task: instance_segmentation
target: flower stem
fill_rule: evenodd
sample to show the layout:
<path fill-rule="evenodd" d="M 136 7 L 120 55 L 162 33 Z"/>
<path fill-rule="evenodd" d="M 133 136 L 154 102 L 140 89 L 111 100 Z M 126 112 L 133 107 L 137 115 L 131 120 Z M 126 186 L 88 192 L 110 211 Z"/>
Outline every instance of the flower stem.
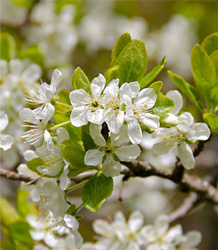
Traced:
<path fill-rule="evenodd" d="M 87 181 L 87 180 L 84 181 L 78 184 L 68 188 L 65 190 L 65 193 L 68 193 L 79 188 L 84 185 Z"/>
<path fill-rule="evenodd" d="M 71 123 L 70 119 L 69 121 L 68 121 L 55 125 L 54 126 L 49 128 L 49 131 L 52 131 L 58 128 L 66 125 Z"/>

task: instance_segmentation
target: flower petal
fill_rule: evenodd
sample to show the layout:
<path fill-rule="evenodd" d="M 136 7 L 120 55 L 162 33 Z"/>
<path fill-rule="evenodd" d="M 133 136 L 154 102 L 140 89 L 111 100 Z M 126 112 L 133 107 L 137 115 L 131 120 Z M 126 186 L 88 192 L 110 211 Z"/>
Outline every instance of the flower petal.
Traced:
<path fill-rule="evenodd" d="M 115 161 L 112 157 L 107 157 L 107 159 L 103 162 L 102 169 L 103 174 L 108 177 L 111 176 L 118 176 L 121 170 L 121 166 L 120 162 Z"/>
<path fill-rule="evenodd" d="M 64 127 L 61 127 L 57 129 L 57 146 L 60 147 L 60 145 L 63 141 L 71 139 L 70 138 L 69 133 L 67 131 Z"/>
<path fill-rule="evenodd" d="M 159 142 L 155 144 L 154 144 L 152 149 L 153 153 L 154 153 L 158 155 L 167 154 L 173 145 L 172 144 L 172 140 L 166 140 Z"/>
<path fill-rule="evenodd" d="M 0 134 L 0 148 L 1 148 L 5 151 L 11 148 L 13 143 L 14 143 L 14 138 L 12 136 L 8 135 Z"/>
<path fill-rule="evenodd" d="M 183 142 L 178 146 L 178 151 L 179 157 L 183 166 L 187 169 L 193 169 L 195 165 L 195 161 L 192 151 L 190 147 L 187 143 Z"/>
<path fill-rule="evenodd" d="M 210 135 L 210 130 L 208 126 L 206 125 L 208 124 L 202 123 L 195 123 L 187 133 L 186 136 L 186 138 L 192 142 L 197 142 L 195 141 L 200 140 L 204 141 L 208 139 Z"/>
<path fill-rule="evenodd" d="M 86 115 L 85 108 L 83 107 L 77 107 L 73 109 L 71 113 L 70 120 L 71 120 L 71 124 L 76 127 L 80 127 L 87 124 L 88 122 L 87 117 L 86 119 Z"/>
<path fill-rule="evenodd" d="M 128 143 L 129 141 L 127 130 L 127 125 L 123 125 L 121 128 L 119 133 L 115 134 L 112 134 L 111 132 L 111 144 L 113 147 L 116 146 L 120 146 L 125 143 Z"/>
<path fill-rule="evenodd" d="M 36 64 L 32 64 L 28 67 L 26 67 L 28 68 L 24 70 L 22 74 L 22 77 L 29 80 L 30 78 L 33 81 L 38 80 L 40 77 L 42 73 L 42 71 L 40 67 Z"/>
<path fill-rule="evenodd" d="M 115 134 L 119 132 L 120 128 L 117 123 L 117 118 L 115 112 L 113 110 L 109 110 L 106 112 L 105 119 L 106 124 L 107 122 L 108 128 L 110 131 L 110 132 Z"/>
<path fill-rule="evenodd" d="M 182 96 L 179 91 L 175 90 L 170 90 L 172 91 L 168 91 L 166 95 L 168 98 L 172 99 L 174 103 L 174 107 L 171 112 L 173 114 L 178 114 L 182 108 L 183 106 L 183 100 Z"/>
<path fill-rule="evenodd" d="M 21 72 L 23 67 L 22 62 L 22 61 L 18 59 L 14 59 L 10 61 L 9 64 L 12 74 L 17 75 L 19 75 Z"/>
<path fill-rule="evenodd" d="M 139 92 L 140 90 L 140 86 L 138 82 L 136 81 L 134 82 L 130 82 L 129 84 L 131 91 L 132 98 L 135 98 Z"/>
<path fill-rule="evenodd" d="M 154 106 L 157 99 L 157 95 L 154 90 L 153 88 L 146 88 L 142 90 L 141 90 L 137 96 L 135 100 L 135 104 L 138 108 L 142 108 L 147 107 L 145 108 L 150 109 Z"/>
<path fill-rule="evenodd" d="M 108 222 L 109 221 L 98 219 L 94 221 L 93 224 L 93 228 L 96 233 L 100 235 L 106 235 L 109 231 L 110 233 L 111 228 Z"/>
<path fill-rule="evenodd" d="M 90 97 L 89 95 L 85 90 L 81 89 L 76 89 L 78 90 L 73 90 L 70 94 L 69 96 L 70 100 L 71 103 L 73 107 L 78 107 L 83 106 L 89 103 L 90 103 Z"/>
<path fill-rule="evenodd" d="M 183 244 L 182 242 L 182 245 L 183 249 L 195 247 L 201 242 L 202 237 L 200 232 L 196 231 L 190 231 L 185 235 L 186 237 L 185 236 L 186 240 Z"/>
<path fill-rule="evenodd" d="M 115 153 L 119 159 L 119 160 L 129 162 L 135 159 L 139 156 L 141 151 L 138 145 L 130 145 L 128 146 L 122 146 L 115 151 Z"/>
<path fill-rule="evenodd" d="M 134 144 L 140 144 L 142 139 L 142 131 L 140 126 L 137 120 L 133 120 L 135 121 L 129 123 L 128 126 L 128 134 L 130 141 Z"/>
<path fill-rule="evenodd" d="M 53 71 L 53 73 L 51 79 L 51 84 L 56 90 L 57 88 L 60 83 L 62 78 L 62 74 L 60 70 L 56 69 Z"/>
<path fill-rule="evenodd" d="M 79 224 L 75 217 L 69 214 L 65 214 L 64 218 L 65 224 L 66 222 L 67 227 L 72 228 L 73 232 L 75 230 L 78 230 L 79 226 Z"/>
<path fill-rule="evenodd" d="M 84 163 L 89 166 L 97 166 L 102 163 L 102 160 L 105 154 L 103 154 L 105 153 L 98 150 L 94 149 L 91 150 L 88 150 L 85 155 L 84 159 Z"/>
<path fill-rule="evenodd" d="M 129 218 L 128 223 L 129 227 L 131 232 L 135 232 L 139 230 L 142 226 L 144 222 L 144 218 L 141 212 L 139 211 L 135 211 L 133 212 L 132 212 Z"/>
<path fill-rule="evenodd" d="M 106 80 L 102 74 L 99 74 L 99 76 L 94 78 L 91 83 L 91 92 L 94 98 L 97 99 L 98 99 L 102 92 L 105 86 L 106 82 Z"/>
<path fill-rule="evenodd" d="M 104 91 L 104 94 L 108 94 L 113 97 L 117 98 L 119 90 L 119 85 L 118 87 L 119 83 L 119 79 L 115 79 L 111 81 L 106 87 Z"/>
<path fill-rule="evenodd" d="M 157 234 L 159 237 L 164 236 L 164 235 L 169 227 L 169 217 L 166 215 L 161 215 L 159 216 L 158 216 L 154 223 L 154 224 Z"/>
<path fill-rule="evenodd" d="M 96 145 L 101 146 L 105 146 L 106 144 L 106 142 L 102 134 L 101 135 L 102 126 L 100 125 L 95 124 L 91 123 L 89 128 L 90 134 Z"/>
<path fill-rule="evenodd" d="M 88 121 L 92 123 L 101 125 L 104 121 L 105 117 L 105 114 L 106 110 L 102 109 L 100 109 L 100 108 L 94 111 L 93 112 L 91 108 L 89 108 L 88 110 L 87 108 L 86 116 Z"/>
<path fill-rule="evenodd" d="M 145 113 L 141 115 L 140 118 L 143 124 L 150 128 L 156 129 L 159 128 L 160 125 L 159 120 L 159 116 L 148 113 Z"/>
<path fill-rule="evenodd" d="M 8 123 L 8 117 L 6 113 L 2 111 L 0 111 L 0 133 L 2 131 L 7 127 Z"/>
<path fill-rule="evenodd" d="M 178 117 L 179 119 L 180 122 L 181 120 L 181 124 L 177 125 L 177 127 L 181 132 L 186 133 L 193 124 L 194 123 L 194 119 L 192 115 L 190 114 L 192 113 L 186 112 L 185 112 Z"/>

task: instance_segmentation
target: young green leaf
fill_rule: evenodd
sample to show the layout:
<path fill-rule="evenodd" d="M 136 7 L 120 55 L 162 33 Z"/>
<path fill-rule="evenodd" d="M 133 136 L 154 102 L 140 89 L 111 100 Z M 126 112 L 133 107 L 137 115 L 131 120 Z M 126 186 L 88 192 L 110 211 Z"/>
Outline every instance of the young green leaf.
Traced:
<path fill-rule="evenodd" d="M 218 32 L 216 33 L 210 34 L 210 35 L 206 37 L 202 43 L 202 47 L 204 48 L 208 55 L 211 55 L 214 51 L 218 50 Z"/>
<path fill-rule="evenodd" d="M 81 168 L 85 166 L 84 161 L 85 152 L 83 146 L 75 144 L 74 142 L 70 140 L 65 140 L 67 141 L 62 142 L 60 146 L 61 150 L 61 153 L 64 159 L 71 164 L 77 167 L 81 167 Z"/>
<path fill-rule="evenodd" d="M 38 46 L 32 46 L 28 48 L 23 50 L 20 50 L 17 55 L 17 58 L 22 59 L 20 60 L 27 58 L 31 59 L 32 61 L 33 62 L 40 65 L 41 66 L 45 65 L 44 64 L 44 56 L 43 52 L 39 50 Z"/>
<path fill-rule="evenodd" d="M 72 88 L 73 90 L 80 89 L 84 89 L 87 93 L 91 93 L 90 83 L 86 75 L 80 67 L 77 67 L 74 71 L 72 77 Z"/>
<path fill-rule="evenodd" d="M 163 85 L 163 82 L 161 81 L 157 81 L 153 83 L 149 86 L 149 88 L 153 88 L 156 94 L 158 95 Z"/>
<path fill-rule="evenodd" d="M 29 224 L 25 221 L 21 220 L 18 220 L 9 225 L 9 234 L 13 241 L 16 240 L 20 241 L 24 243 L 29 243 L 29 244 L 33 243 L 33 240 L 31 236 L 29 230 L 30 232 L 31 228 Z"/>
<path fill-rule="evenodd" d="M 151 83 L 153 79 L 157 77 L 157 75 L 161 72 L 164 67 L 167 61 L 165 56 L 158 65 L 154 68 L 147 74 L 146 74 L 140 82 L 140 86 L 142 90 L 144 88 L 146 87 Z"/>
<path fill-rule="evenodd" d="M 119 69 L 119 65 L 115 65 L 117 66 L 114 66 L 108 69 L 104 74 L 104 76 L 106 80 L 106 84 L 108 84 L 111 80 L 113 76 L 114 73 Z"/>
<path fill-rule="evenodd" d="M 210 56 L 210 58 L 214 65 L 216 72 L 216 77 L 218 81 L 218 50 L 214 51 Z"/>
<path fill-rule="evenodd" d="M 218 106 L 218 82 L 216 85 L 212 90 L 210 96 L 211 102 L 214 110 L 216 110 L 216 109 Z"/>
<path fill-rule="evenodd" d="M 110 196 L 113 190 L 113 181 L 112 177 L 106 177 L 102 172 L 98 172 L 88 180 L 88 181 L 85 185 L 82 192 L 82 198 L 84 206 L 88 209 L 93 212 L 96 212 L 100 207 L 105 200 L 106 198 Z"/>
<path fill-rule="evenodd" d="M 84 126 L 82 126 L 82 139 L 85 150 L 88 151 L 89 149 L 93 149 L 95 146 L 95 144 L 91 136 L 90 137 L 89 127 L 90 125 L 88 124 Z"/>
<path fill-rule="evenodd" d="M 154 114 L 161 116 L 166 114 L 166 113 L 171 111 L 174 107 L 174 103 L 173 100 L 167 97 L 160 92 L 159 92 L 157 100 L 153 109 Z"/>
<path fill-rule="evenodd" d="M 7 33 L 1 33 L 0 36 L 0 59 L 9 61 L 10 60 L 14 58 L 16 50 L 16 46 L 15 41 L 13 37 Z"/>
<path fill-rule="evenodd" d="M 76 144 L 72 141 L 71 140 L 67 140 L 60 144 L 62 156 L 65 160 L 70 163 L 69 168 L 69 176 L 74 176 L 78 175 L 78 174 L 92 169 L 96 169 L 96 168 L 92 166 L 88 166 L 84 164 L 85 151 L 84 150 L 83 146 Z"/>
<path fill-rule="evenodd" d="M 118 57 L 126 45 L 131 42 L 131 37 L 129 33 L 125 33 L 121 35 L 116 42 L 113 48 L 112 53 L 112 61 L 111 65 L 114 66 L 116 66 L 118 61 Z"/>
<path fill-rule="evenodd" d="M 37 212 L 37 210 L 33 203 L 30 203 L 26 202 L 26 198 L 28 197 L 29 193 L 21 189 L 18 189 L 17 196 L 17 210 L 20 215 L 24 218 L 26 218 L 28 214 L 36 214 Z"/>
<path fill-rule="evenodd" d="M 194 78 L 197 86 L 202 92 L 206 99 L 206 104 L 208 108 L 209 110 L 211 106 L 210 99 L 210 92 L 211 90 L 214 86 L 216 82 L 216 73 L 214 65 L 210 58 L 204 49 L 204 48 L 199 45 L 196 45 L 193 49 L 191 55 L 191 65 L 193 73 Z"/>
<path fill-rule="evenodd" d="M 205 113 L 204 112 L 203 117 L 204 120 L 214 133 L 217 132 L 218 132 L 218 118 L 215 114 L 209 113 Z"/>
<path fill-rule="evenodd" d="M 121 67 L 117 70 L 116 75 L 120 80 L 120 85 L 125 82 L 140 81 L 144 74 L 145 74 L 147 66 L 147 55 L 144 43 L 136 39 L 131 41 L 131 42 L 127 44 L 120 54 L 118 58 L 117 64 Z"/>
<path fill-rule="evenodd" d="M 44 165 L 43 159 L 42 161 L 40 158 L 36 158 L 32 159 L 33 160 L 27 162 L 27 167 L 31 170 L 35 172 L 40 175 L 42 175 L 37 171 L 37 167 Z"/>
<path fill-rule="evenodd" d="M 0 221 L 2 226 L 7 227 L 12 223 L 20 218 L 19 214 L 17 212 L 11 204 L 5 199 L 1 196 L 0 197 Z"/>
<path fill-rule="evenodd" d="M 197 106 L 199 110 L 203 111 L 203 106 L 201 98 L 199 93 L 197 89 L 186 82 L 183 78 L 178 75 L 177 75 L 170 71 L 168 71 L 168 73 L 171 79 L 174 83 L 188 98 L 191 101 Z"/>

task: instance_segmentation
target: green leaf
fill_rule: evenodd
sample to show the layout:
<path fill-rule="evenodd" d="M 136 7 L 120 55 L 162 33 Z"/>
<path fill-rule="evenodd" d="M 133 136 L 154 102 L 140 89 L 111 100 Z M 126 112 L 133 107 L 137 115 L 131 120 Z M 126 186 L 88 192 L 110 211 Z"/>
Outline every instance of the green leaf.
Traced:
<path fill-rule="evenodd" d="M 0 59 L 9 61 L 14 58 L 16 51 L 16 46 L 15 41 L 13 37 L 7 33 L 1 33 L 0 36 Z"/>
<path fill-rule="evenodd" d="M 82 139 L 85 150 L 88 151 L 89 149 L 93 149 L 95 146 L 95 144 L 91 136 L 90 135 L 89 128 L 90 124 L 86 124 L 88 125 L 82 126 Z"/>
<path fill-rule="evenodd" d="M 33 240 L 31 236 L 29 230 L 30 232 L 31 228 L 29 224 L 25 221 L 21 220 L 18 220 L 9 225 L 9 234 L 13 241 L 16 240 L 26 243 L 33 243 Z"/>
<path fill-rule="evenodd" d="M 36 214 L 37 212 L 37 210 L 33 203 L 30 203 L 26 202 L 26 198 L 28 197 L 29 193 L 21 189 L 18 189 L 17 196 L 17 210 L 20 215 L 25 219 L 28 214 Z"/>
<path fill-rule="evenodd" d="M 84 89 L 87 93 L 91 93 L 91 90 L 90 83 L 87 77 L 83 71 L 80 67 L 77 67 L 74 71 L 72 77 L 72 89 L 75 90 L 80 89 Z"/>
<path fill-rule="evenodd" d="M 129 33 L 125 33 L 121 35 L 116 42 L 113 48 L 112 53 L 112 66 L 117 66 L 118 61 L 118 57 L 126 45 L 131 42 L 131 37 Z"/>
<path fill-rule="evenodd" d="M 188 98 L 191 101 L 199 108 L 199 110 L 203 111 L 203 106 L 201 98 L 199 93 L 197 89 L 186 82 L 183 78 L 178 75 L 177 75 L 170 71 L 168 71 L 168 73 L 171 79 L 174 83 Z"/>
<path fill-rule="evenodd" d="M 82 198 L 84 206 L 88 209 L 93 212 L 96 212 L 100 207 L 105 200 L 106 198 L 110 196 L 113 190 L 113 181 L 112 177 L 106 177 L 102 172 L 98 172 L 88 180 L 88 181 L 85 185 L 82 192 Z"/>
<path fill-rule="evenodd" d="M 211 90 L 214 86 L 216 82 L 216 73 L 214 65 L 210 58 L 204 49 L 200 45 L 196 45 L 193 49 L 191 55 L 191 65 L 193 73 L 194 78 L 197 86 L 202 92 L 206 99 L 206 104 L 209 109 L 210 109 L 210 92 Z"/>
<path fill-rule="evenodd" d="M 12 0 L 12 1 L 15 5 L 29 9 L 35 4 L 36 0 Z"/>
<path fill-rule="evenodd" d="M 117 66 L 114 66 L 108 69 L 104 74 L 104 76 L 106 80 L 106 84 L 108 84 L 111 80 L 113 76 L 114 73 L 119 69 L 119 65 L 115 65 Z"/>
<path fill-rule="evenodd" d="M 38 158 L 36 158 L 32 159 L 33 160 L 27 162 L 27 167 L 31 170 L 35 172 L 40 175 L 42 175 L 37 171 L 37 167 L 44 165 L 44 163 L 42 159 Z"/>
<path fill-rule="evenodd" d="M 40 65 L 41 66 L 45 65 L 44 64 L 44 56 L 43 52 L 39 50 L 38 46 L 32 46 L 28 48 L 23 50 L 20 50 L 17 55 L 17 58 L 22 59 L 28 58 L 32 60 L 32 62 L 33 62 Z"/>
<path fill-rule="evenodd" d="M 218 82 L 215 87 L 212 89 L 210 97 L 213 108 L 216 109 L 218 106 Z"/>
<path fill-rule="evenodd" d="M 153 83 L 149 86 L 149 88 L 153 88 L 156 94 L 158 95 L 163 85 L 163 82 L 161 81 L 157 81 Z"/>
<path fill-rule="evenodd" d="M 214 51 L 218 50 L 218 32 L 216 33 L 210 34 L 210 35 L 206 37 L 202 43 L 202 47 L 204 48 L 208 55 L 211 55 Z"/>
<path fill-rule="evenodd" d="M 210 58 L 214 65 L 216 72 L 216 77 L 218 81 L 218 50 L 214 51 L 210 56 Z"/>
<path fill-rule="evenodd" d="M 160 116 L 165 115 L 166 115 L 166 113 L 171 111 L 174 107 L 174 103 L 173 100 L 167 97 L 160 92 L 159 92 L 157 100 L 153 109 L 153 113 Z"/>
<path fill-rule="evenodd" d="M 14 249 L 14 245 L 10 242 L 6 241 L 2 241 L 1 239 L 0 244 L 0 250 L 7 250 Z"/>
<path fill-rule="evenodd" d="M 12 205 L 5 199 L 1 196 L 0 197 L 0 219 L 1 225 L 7 227 L 12 223 L 20 218 L 19 214 L 16 211 Z"/>
<path fill-rule="evenodd" d="M 218 132 L 218 118 L 215 114 L 209 113 L 205 113 L 204 112 L 203 117 L 204 120 L 211 129 L 214 132 Z"/>
<path fill-rule="evenodd" d="M 84 164 L 85 151 L 84 150 L 83 146 L 75 144 L 74 142 L 70 140 L 67 140 L 60 144 L 62 155 L 65 160 L 70 163 L 69 170 L 69 176 L 74 176 L 78 175 L 78 174 L 92 169 L 96 169 L 96 168 L 92 166 L 88 166 Z"/>
<path fill-rule="evenodd" d="M 136 39 L 137 40 L 133 40 L 127 44 L 118 57 L 117 64 L 121 67 L 117 70 L 116 75 L 120 80 L 120 85 L 125 82 L 140 81 L 144 74 L 145 74 L 147 66 L 147 55 L 144 43 Z"/>
<path fill-rule="evenodd" d="M 140 85 L 141 89 L 142 89 L 146 87 L 151 83 L 153 79 L 157 77 L 157 75 L 161 72 L 164 67 L 167 61 L 165 56 L 158 65 L 151 71 L 143 77 L 144 78 L 140 81 Z"/>

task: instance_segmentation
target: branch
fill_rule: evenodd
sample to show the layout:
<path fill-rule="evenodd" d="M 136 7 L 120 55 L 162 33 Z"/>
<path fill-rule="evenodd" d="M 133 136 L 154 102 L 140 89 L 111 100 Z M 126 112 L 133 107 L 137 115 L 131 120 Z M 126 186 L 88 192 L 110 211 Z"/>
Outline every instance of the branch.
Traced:
<path fill-rule="evenodd" d="M 19 173 L 12 171 L 8 171 L 10 170 L 0 168 L 0 176 L 5 177 L 9 179 L 18 181 L 31 182 L 34 180 L 35 180 L 37 179 L 33 179 L 27 176 L 19 174 Z"/>
<path fill-rule="evenodd" d="M 215 204 L 218 204 L 218 190 L 206 181 L 198 177 L 189 175 L 190 174 L 184 174 L 181 179 L 181 180 L 178 181 L 178 179 L 175 173 L 166 172 L 162 170 L 156 168 L 149 164 L 149 165 L 144 162 L 140 161 L 135 161 L 131 162 L 122 162 L 122 164 L 129 168 L 134 175 L 134 177 L 141 177 L 156 176 L 171 180 L 172 181 L 180 186 L 181 190 L 184 192 L 196 192 L 202 199 L 207 200 Z"/>
<path fill-rule="evenodd" d="M 169 221 L 172 222 L 176 220 L 184 217 L 189 214 L 192 209 L 198 204 L 200 200 L 196 192 L 191 192 L 189 196 L 185 199 L 181 205 L 169 215 Z"/>

